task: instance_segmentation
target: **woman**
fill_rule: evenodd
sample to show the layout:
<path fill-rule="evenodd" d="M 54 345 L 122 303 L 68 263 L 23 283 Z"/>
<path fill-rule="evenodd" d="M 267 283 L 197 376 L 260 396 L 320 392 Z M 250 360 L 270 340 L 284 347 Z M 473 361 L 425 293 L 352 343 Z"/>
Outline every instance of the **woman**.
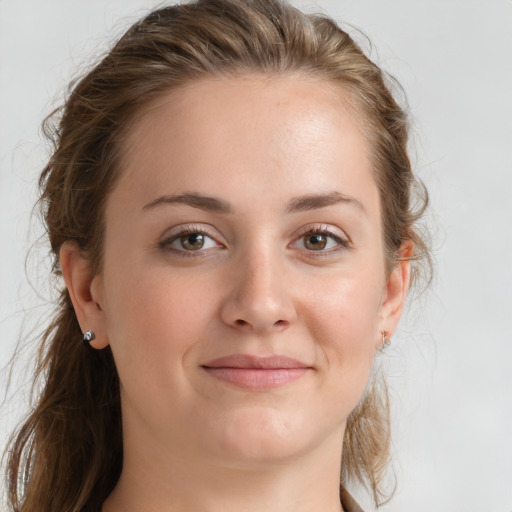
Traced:
<path fill-rule="evenodd" d="M 346 489 L 354 479 L 367 485 L 377 504 L 387 497 L 382 485 L 390 441 L 387 395 L 376 361 L 397 328 L 416 262 L 429 254 L 414 225 L 423 212 L 412 209 L 415 182 L 407 156 L 407 118 L 390 93 L 382 72 L 330 18 L 307 15 L 277 0 L 212 0 L 159 9 L 133 26 L 100 63 L 74 86 L 54 130 L 55 152 L 41 175 L 42 202 L 57 274 L 64 278 L 58 311 L 43 340 L 38 374 L 44 385 L 35 409 L 13 439 L 7 468 L 12 511 L 191 511 L 195 510 L 360 511 Z"/>

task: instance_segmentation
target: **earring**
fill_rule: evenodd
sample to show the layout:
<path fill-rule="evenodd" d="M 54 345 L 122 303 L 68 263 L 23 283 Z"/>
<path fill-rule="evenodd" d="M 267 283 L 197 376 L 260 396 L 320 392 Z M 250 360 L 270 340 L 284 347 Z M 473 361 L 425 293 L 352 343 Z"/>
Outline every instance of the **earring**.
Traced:
<path fill-rule="evenodd" d="M 391 341 L 388 337 L 388 331 L 384 330 L 381 331 L 382 338 L 382 342 L 379 348 L 379 351 L 384 352 L 387 347 L 390 346 L 391 342 Z"/>
<path fill-rule="evenodd" d="M 96 337 L 95 333 L 91 330 L 87 330 L 83 335 L 83 342 L 87 345 L 96 338 Z"/>

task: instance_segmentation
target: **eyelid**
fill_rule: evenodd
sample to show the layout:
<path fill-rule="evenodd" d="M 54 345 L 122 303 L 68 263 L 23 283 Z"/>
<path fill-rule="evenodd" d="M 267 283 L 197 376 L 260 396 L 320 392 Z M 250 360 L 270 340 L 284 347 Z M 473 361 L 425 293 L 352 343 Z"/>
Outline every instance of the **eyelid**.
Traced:
<path fill-rule="evenodd" d="M 192 223 L 188 224 L 184 224 L 176 226 L 165 232 L 162 238 L 166 241 L 171 238 L 175 238 L 180 235 L 183 236 L 184 234 L 197 233 L 203 233 L 218 241 L 219 235 L 218 231 L 209 225 L 202 223 Z"/>
<path fill-rule="evenodd" d="M 310 224 L 300 228 L 294 235 L 294 239 L 297 239 L 307 234 L 312 233 L 321 233 L 335 237 L 345 241 L 347 245 L 351 244 L 350 237 L 341 229 L 331 225 L 327 224 Z"/>

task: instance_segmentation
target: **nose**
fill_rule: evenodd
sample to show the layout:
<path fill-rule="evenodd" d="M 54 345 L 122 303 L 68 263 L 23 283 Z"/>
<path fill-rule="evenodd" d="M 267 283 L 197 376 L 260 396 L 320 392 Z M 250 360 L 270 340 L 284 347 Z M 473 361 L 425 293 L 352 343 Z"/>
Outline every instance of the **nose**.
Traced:
<path fill-rule="evenodd" d="M 284 330 L 296 320 L 297 316 L 291 293 L 291 282 L 287 278 L 279 258 L 261 251 L 257 254 L 246 255 L 239 258 L 241 262 L 236 264 L 236 268 L 231 269 L 228 277 L 230 284 L 229 288 L 230 292 L 222 304 L 221 309 L 221 317 L 224 323 L 240 331 L 261 334 L 268 334 Z"/>

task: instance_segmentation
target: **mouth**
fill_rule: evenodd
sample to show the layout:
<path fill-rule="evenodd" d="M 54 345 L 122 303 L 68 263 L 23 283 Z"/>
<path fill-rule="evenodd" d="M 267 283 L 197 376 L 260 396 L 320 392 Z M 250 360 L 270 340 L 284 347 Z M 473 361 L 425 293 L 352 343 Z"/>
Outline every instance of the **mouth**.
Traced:
<path fill-rule="evenodd" d="M 286 356 L 276 355 L 261 357 L 244 354 L 236 354 L 213 360 L 201 366 L 211 376 L 217 379 L 231 384 L 237 387 L 249 390 L 260 391 L 282 387 L 299 379 L 311 370 L 311 366 Z"/>

